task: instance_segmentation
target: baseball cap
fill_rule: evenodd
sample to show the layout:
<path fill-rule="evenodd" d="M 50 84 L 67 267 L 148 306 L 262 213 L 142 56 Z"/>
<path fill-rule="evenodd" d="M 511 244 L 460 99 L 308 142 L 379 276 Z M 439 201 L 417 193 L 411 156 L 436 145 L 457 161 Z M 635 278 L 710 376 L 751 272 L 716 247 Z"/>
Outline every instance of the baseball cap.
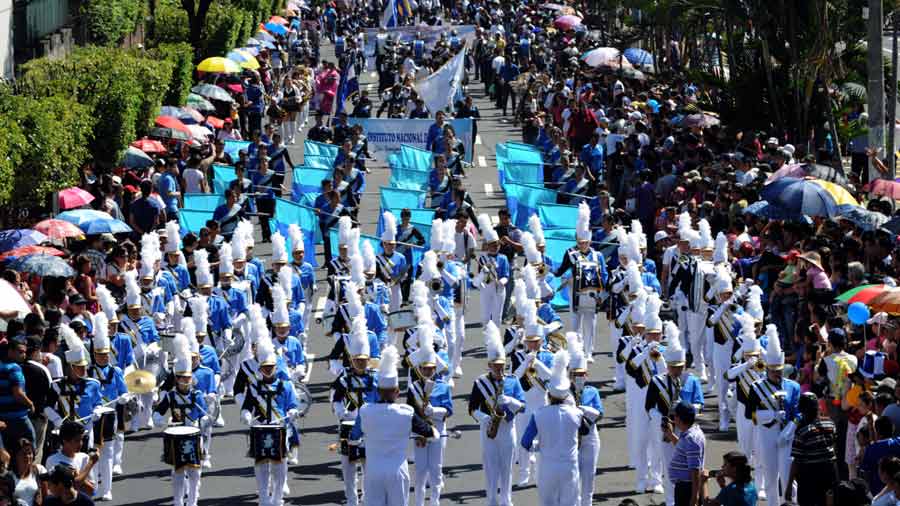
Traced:
<path fill-rule="evenodd" d="M 664 231 L 657 231 L 654 236 L 654 242 L 659 242 L 668 239 L 669 235 Z"/>

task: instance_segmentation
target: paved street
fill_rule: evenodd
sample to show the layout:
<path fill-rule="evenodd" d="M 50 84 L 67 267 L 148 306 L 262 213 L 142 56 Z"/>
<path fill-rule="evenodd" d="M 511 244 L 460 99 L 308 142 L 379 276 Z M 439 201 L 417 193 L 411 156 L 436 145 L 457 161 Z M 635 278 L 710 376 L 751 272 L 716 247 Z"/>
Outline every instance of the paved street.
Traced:
<path fill-rule="evenodd" d="M 462 439 L 448 441 L 445 462 L 445 486 L 443 504 L 484 505 L 484 477 L 481 468 L 477 423 L 467 414 L 466 403 L 474 378 L 485 370 L 484 352 L 477 290 L 470 293 L 463 378 L 457 380 L 454 395 L 454 415 L 449 419 L 448 428 L 463 431 Z M 327 402 L 329 384 L 334 379 L 327 370 L 327 363 L 318 358 L 313 368 L 310 388 L 316 401 L 303 423 L 299 465 L 289 467 L 290 494 L 285 503 L 306 506 L 343 504 L 343 493 L 338 456 L 327 448 L 337 440 L 336 421 Z M 617 505 L 623 498 L 634 497 L 641 506 L 661 502 L 661 495 L 633 495 L 634 475 L 626 466 L 624 411 L 624 395 L 611 391 L 612 364 L 606 319 L 599 317 L 599 352 L 590 372 L 590 379 L 602 392 L 606 416 L 601 425 L 602 446 L 596 478 L 595 503 Z M 251 459 L 246 456 L 248 445 L 245 427 L 240 423 L 236 406 L 225 405 L 226 428 L 214 430 L 212 445 L 213 468 L 202 473 L 201 504 L 230 505 L 256 504 L 256 488 Z M 162 442 L 158 431 L 131 434 L 126 438 L 124 475 L 115 481 L 113 504 L 142 505 L 172 504 L 169 468 L 160 461 Z M 497 185 L 494 145 L 507 139 L 521 140 L 519 129 L 512 127 L 483 95 L 483 86 L 477 82 L 469 86 L 483 117 L 478 126 L 479 138 L 475 147 L 474 166 L 469 172 L 469 185 L 480 211 L 493 215 L 505 203 Z M 701 416 L 708 440 L 707 468 L 716 469 L 721 465 L 721 454 L 734 448 L 734 432 L 723 434 L 715 432 L 715 398 L 707 400 L 706 414 Z M 363 211 L 359 215 L 365 233 L 374 234 L 379 203 L 378 195 L 370 194 L 363 201 Z M 309 352 L 323 358 L 332 347 L 332 338 L 324 336 L 322 327 L 312 325 Z M 515 488 L 513 496 L 517 506 L 538 505 L 534 484 L 523 489 Z M 389 174 L 384 164 L 374 164 L 368 181 L 371 192 L 387 183 Z M 299 136 L 291 154 L 295 161 L 302 159 L 302 143 Z M 259 245 L 259 255 L 267 253 L 268 245 Z M 366 73 L 363 84 L 371 83 L 372 75 Z M 489 183 L 496 194 L 484 190 Z M 570 316 L 561 314 L 567 324 Z"/>

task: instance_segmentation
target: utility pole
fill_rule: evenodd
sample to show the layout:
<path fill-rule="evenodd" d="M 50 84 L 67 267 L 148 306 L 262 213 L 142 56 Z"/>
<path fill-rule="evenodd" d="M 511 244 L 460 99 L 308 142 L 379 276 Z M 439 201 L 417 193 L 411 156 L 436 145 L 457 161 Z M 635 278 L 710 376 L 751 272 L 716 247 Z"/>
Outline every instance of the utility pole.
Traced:
<path fill-rule="evenodd" d="M 894 10 L 891 14 L 892 52 L 892 66 L 891 79 L 889 82 L 889 89 L 887 105 L 887 113 L 888 117 L 887 126 L 887 154 L 889 162 L 887 165 L 891 172 L 890 176 L 892 180 L 895 177 L 897 161 L 895 139 L 897 103 L 898 68 L 898 35 L 897 31 L 898 11 Z"/>
<path fill-rule="evenodd" d="M 868 52 L 867 62 L 868 80 L 867 87 L 868 109 L 868 141 L 869 147 L 881 150 L 884 146 L 885 111 L 884 104 L 884 77 L 882 45 L 883 29 L 883 21 L 882 0 L 869 0 L 867 12 L 864 8 L 864 16 L 868 14 L 868 38 L 867 42 Z M 873 181 L 879 177 L 879 173 L 873 164 L 869 161 L 869 181 Z"/>

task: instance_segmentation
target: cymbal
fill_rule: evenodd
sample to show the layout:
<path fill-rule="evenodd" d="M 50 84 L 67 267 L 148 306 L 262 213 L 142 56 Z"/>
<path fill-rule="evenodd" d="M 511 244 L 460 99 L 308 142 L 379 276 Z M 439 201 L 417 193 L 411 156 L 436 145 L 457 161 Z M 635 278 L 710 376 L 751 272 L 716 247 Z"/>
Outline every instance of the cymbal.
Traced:
<path fill-rule="evenodd" d="M 124 378 L 128 392 L 138 394 L 144 394 L 152 392 L 156 385 L 156 378 L 152 373 L 142 370 L 137 370 L 128 374 Z"/>

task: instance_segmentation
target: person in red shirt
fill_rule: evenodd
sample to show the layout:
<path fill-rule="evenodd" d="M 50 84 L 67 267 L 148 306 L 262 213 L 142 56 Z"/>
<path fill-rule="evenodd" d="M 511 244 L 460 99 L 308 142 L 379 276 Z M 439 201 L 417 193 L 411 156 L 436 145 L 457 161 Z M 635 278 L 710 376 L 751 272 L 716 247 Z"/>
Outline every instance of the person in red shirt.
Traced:
<path fill-rule="evenodd" d="M 593 112 L 580 103 L 576 103 L 569 120 L 570 124 L 569 137 L 571 141 L 570 145 L 573 151 L 580 151 L 583 146 L 589 142 L 594 131 L 599 125 L 599 124 Z"/>

